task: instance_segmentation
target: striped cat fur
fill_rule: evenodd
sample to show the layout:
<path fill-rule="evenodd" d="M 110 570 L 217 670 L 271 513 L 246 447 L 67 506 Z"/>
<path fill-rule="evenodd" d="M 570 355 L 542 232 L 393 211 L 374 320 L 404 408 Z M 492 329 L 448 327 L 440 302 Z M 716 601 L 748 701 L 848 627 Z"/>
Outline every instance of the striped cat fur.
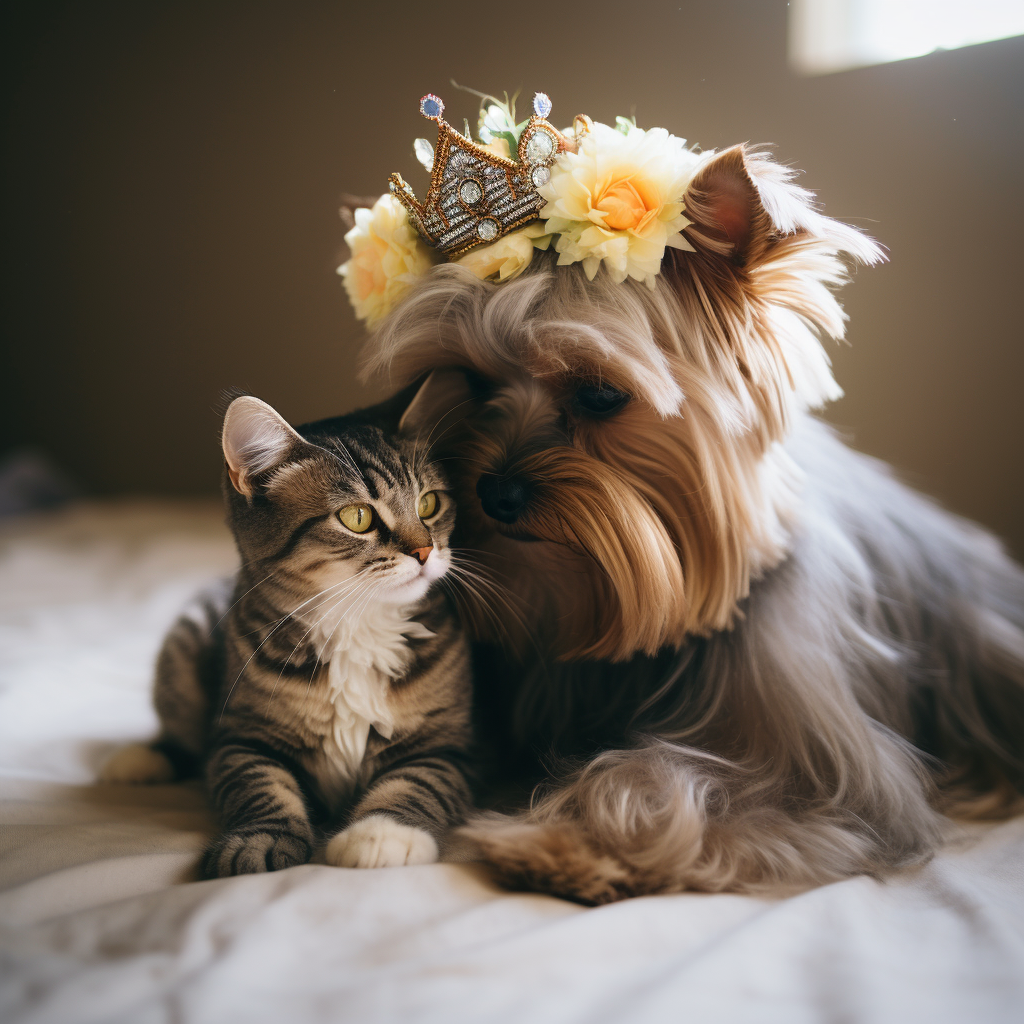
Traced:
<path fill-rule="evenodd" d="M 462 821 L 470 805 L 473 771 L 469 645 L 447 593 L 437 585 L 453 566 L 449 540 L 456 516 L 444 477 L 415 441 L 391 437 L 372 421 L 355 414 L 294 429 L 266 404 L 245 395 L 230 404 L 223 428 L 227 516 L 243 563 L 235 579 L 202 594 L 170 630 L 158 659 L 155 699 L 162 729 L 155 743 L 120 750 L 103 770 L 106 781 L 160 782 L 203 772 L 223 829 L 206 851 L 202 869 L 208 878 L 278 869 L 308 861 L 323 840 L 326 862 L 353 868 L 433 862 L 448 830 Z"/>

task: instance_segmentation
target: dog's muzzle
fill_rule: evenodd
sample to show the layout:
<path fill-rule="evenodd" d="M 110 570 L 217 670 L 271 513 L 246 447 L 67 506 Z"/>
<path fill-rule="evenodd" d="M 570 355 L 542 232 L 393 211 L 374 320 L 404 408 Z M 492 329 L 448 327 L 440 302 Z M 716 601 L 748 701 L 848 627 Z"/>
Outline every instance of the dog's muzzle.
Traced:
<path fill-rule="evenodd" d="M 490 517 L 504 524 L 513 524 L 528 504 L 533 488 L 528 478 L 521 476 L 502 476 L 486 473 L 480 476 L 476 486 L 476 490 L 485 513 Z"/>

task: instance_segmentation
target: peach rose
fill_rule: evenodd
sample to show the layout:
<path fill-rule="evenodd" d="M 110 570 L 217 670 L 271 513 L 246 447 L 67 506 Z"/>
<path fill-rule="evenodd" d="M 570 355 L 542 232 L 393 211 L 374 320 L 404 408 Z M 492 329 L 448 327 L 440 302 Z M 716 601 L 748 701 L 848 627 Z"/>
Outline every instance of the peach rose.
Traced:
<path fill-rule="evenodd" d="M 624 178 L 613 180 L 599 189 L 592 202 L 593 210 L 604 214 L 604 226 L 613 230 L 632 230 L 641 233 L 652 218 L 656 217 L 663 203 L 652 183 L 632 174 Z"/>

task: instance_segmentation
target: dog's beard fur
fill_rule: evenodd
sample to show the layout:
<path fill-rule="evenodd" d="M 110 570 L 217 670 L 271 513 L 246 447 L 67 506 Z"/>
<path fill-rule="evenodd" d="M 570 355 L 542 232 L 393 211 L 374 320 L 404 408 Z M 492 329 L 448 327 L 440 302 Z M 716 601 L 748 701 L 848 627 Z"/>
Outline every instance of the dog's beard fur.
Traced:
<path fill-rule="evenodd" d="M 761 156 L 733 149 L 710 162 L 687 196 L 696 253 L 669 252 L 656 288 L 586 278 L 579 267 L 553 268 L 553 255 L 538 255 L 522 279 L 495 287 L 455 267 L 441 267 L 387 320 L 372 342 L 370 368 L 409 381 L 431 371 L 466 390 L 417 398 L 417 415 L 460 481 L 464 548 L 480 562 L 491 598 L 468 608 L 480 638 L 500 643 L 520 658 L 522 681 L 512 720 L 524 741 L 580 750 L 580 722 L 603 721 L 601 746 L 619 744 L 547 789 L 522 816 L 481 821 L 468 832 L 507 881 L 595 902 L 635 893 L 693 888 L 774 889 L 812 884 L 927 857 L 941 834 L 932 781 L 957 779 L 971 798 L 1021 778 L 1021 738 L 1024 734 L 1024 585 L 1019 571 L 986 538 L 931 507 L 835 441 L 807 412 L 840 394 L 818 336 L 842 337 L 844 317 L 830 290 L 846 278 L 840 253 L 870 263 L 879 250 L 856 231 L 818 215 L 784 170 Z M 481 472 L 529 479 L 532 496 L 515 523 L 502 528 L 483 513 L 474 490 Z M 579 382 L 608 382 L 633 397 L 627 408 L 605 420 L 589 418 L 572 403 Z M 929 763 L 912 742 L 943 761 Z"/>

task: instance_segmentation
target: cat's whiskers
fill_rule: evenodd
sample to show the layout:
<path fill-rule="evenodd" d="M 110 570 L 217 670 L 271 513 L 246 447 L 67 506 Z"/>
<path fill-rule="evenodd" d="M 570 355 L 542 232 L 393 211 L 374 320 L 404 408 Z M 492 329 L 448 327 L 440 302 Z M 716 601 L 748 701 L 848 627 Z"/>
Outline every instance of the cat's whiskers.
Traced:
<path fill-rule="evenodd" d="M 287 620 L 293 617 L 296 613 L 309 604 L 350 581 L 350 578 L 331 586 L 314 595 L 280 618 L 269 632 L 257 646 L 250 655 L 232 683 L 221 707 L 219 721 L 223 721 L 223 716 L 229 704 L 233 693 L 238 682 L 258 652 L 270 638 Z"/>
<path fill-rule="evenodd" d="M 359 476 L 362 477 L 362 471 L 354 458 L 348 448 L 339 437 L 335 440 L 344 456 L 343 462 L 347 461 L 348 466 Z"/>
<path fill-rule="evenodd" d="M 466 594 L 460 591 L 460 586 L 476 599 L 476 610 L 482 612 L 498 634 L 510 640 L 511 634 L 507 626 L 503 623 L 495 610 L 489 605 L 485 595 L 478 594 L 472 585 L 465 581 L 450 577 L 440 581 L 443 587 L 459 605 L 465 600 Z"/>
<path fill-rule="evenodd" d="M 353 612 L 356 608 L 356 602 L 361 600 L 365 594 L 367 600 L 362 600 L 358 608 L 360 613 L 376 589 L 371 578 L 361 580 L 361 586 L 353 592 L 346 591 L 317 622 L 319 626 L 326 620 L 345 602 L 349 602 L 349 607 L 345 609 L 326 637 L 317 642 L 321 649 L 325 650 L 330 647 L 330 642 L 338 628 L 345 620 L 351 617 Z M 360 571 L 360 575 L 367 573 L 372 576 L 372 566 Z"/>
<path fill-rule="evenodd" d="M 454 427 L 461 421 L 457 420 L 448 423 L 443 432 L 435 439 L 433 434 L 443 422 L 450 417 L 451 414 L 464 406 L 470 404 L 476 400 L 474 398 L 466 399 L 449 409 L 441 419 L 431 428 L 430 432 L 425 440 L 418 441 L 416 447 L 418 452 L 421 446 L 428 452 L 433 444 L 440 440 Z"/>
<path fill-rule="evenodd" d="M 477 601 L 477 606 L 485 612 L 493 623 L 508 639 L 512 639 L 511 633 L 492 604 L 497 602 L 500 608 L 508 612 L 522 629 L 525 629 L 525 621 L 519 610 L 514 607 L 509 596 L 503 593 L 503 588 L 493 580 L 473 571 L 463 564 L 457 564 L 453 557 L 449 567 L 450 580 L 464 587 Z M 456 589 L 454 596 L 459 597 Z"/>
<path fill-rule="evenodd" d="M 463 580 L 471 568 L 477 571 L 474 579 L 478 582 L 487 585 L 491 598 L 501 601 L 501 607 L 514 617 L 520 629 L 520 635 L 528 640 L 531 647 L 537 655 L 538 664 L 546 678 L 548 674 L 545 659 L 524 614 L 513 603 L 516 598 L 510 589 L 493 578 L 483 574 L 495 572 L 490 567 L 463 556 L 465 552 L 471 552 L 478 549 L 460 548 L 458 552 L 452 551 L 450 568 L 456 570 L 455 579 L 459 579 L 459 573 L 463 573 Z M 507 626 L 497 618 L 497 611 L 493 614 L 507 637 L 511 635 Z M 481 607 L 489 609 L 487 602 L 477 591 L 477 596 Z"/>
<path fill-rule="evenodd" d="M 236 606 L 250 594 L 273 577 L 276 573 L 272 570 L 268 575 L 251 587 L 228 607 L 216 622 L 212 628 L 215 629 L 221 625 L 224 620 Z"/>
<path fill-rule="evenodd" d="M 475 580 L 485 585 L 503 601 L 503 605 L 513 614 L 517 616 L 521 614 L 512 604 L 514 596 L 510 589 L 494 577 L 495 570 L 483 563 L 465 556 L 465 552 L 473 549 L 459 549 L 459 552 L 452 552 L 449 566 L 450 570 L 470 576 Z"/>
<path fill-rule="evenodd" d="M 352 585 L 337 594 L 333 594 L 322 603 L 320 607 L 328 601 L 333 602 L 308 628 L 299 641 L 300 645 L 312 631 L 317 628 L 346 600 L 353 600 L 360 595 L 360 579 L 370 571 L 368 566 L 346 581 Z M 318 644 L 317 663 L 322 655 L 322 649 Z M 315 675 L 317 664 L 315 663 L 310 683 Z M 365 586 L 366 581 L 363 580 L 361 584 Z"/>
<path fill-rule="evenodd" d="M 355 588 L 361 576 L 368 572 L 369 566 L 341 583 L 351 584 L 339 594 L 333 594 L 326 598 L 315 607 L 316 611 L 325 603 L 337 597 L 338 601 L 312 623 L 308 627 L 293 647 L 282 666 L 267 702 L 266 712 L 269 712 L 285 670 L 296 652 L 310 634 L 348 595 L 351 590 Z M 319 649 L 307 689 L 315 677 L 321 654 Z"/>

